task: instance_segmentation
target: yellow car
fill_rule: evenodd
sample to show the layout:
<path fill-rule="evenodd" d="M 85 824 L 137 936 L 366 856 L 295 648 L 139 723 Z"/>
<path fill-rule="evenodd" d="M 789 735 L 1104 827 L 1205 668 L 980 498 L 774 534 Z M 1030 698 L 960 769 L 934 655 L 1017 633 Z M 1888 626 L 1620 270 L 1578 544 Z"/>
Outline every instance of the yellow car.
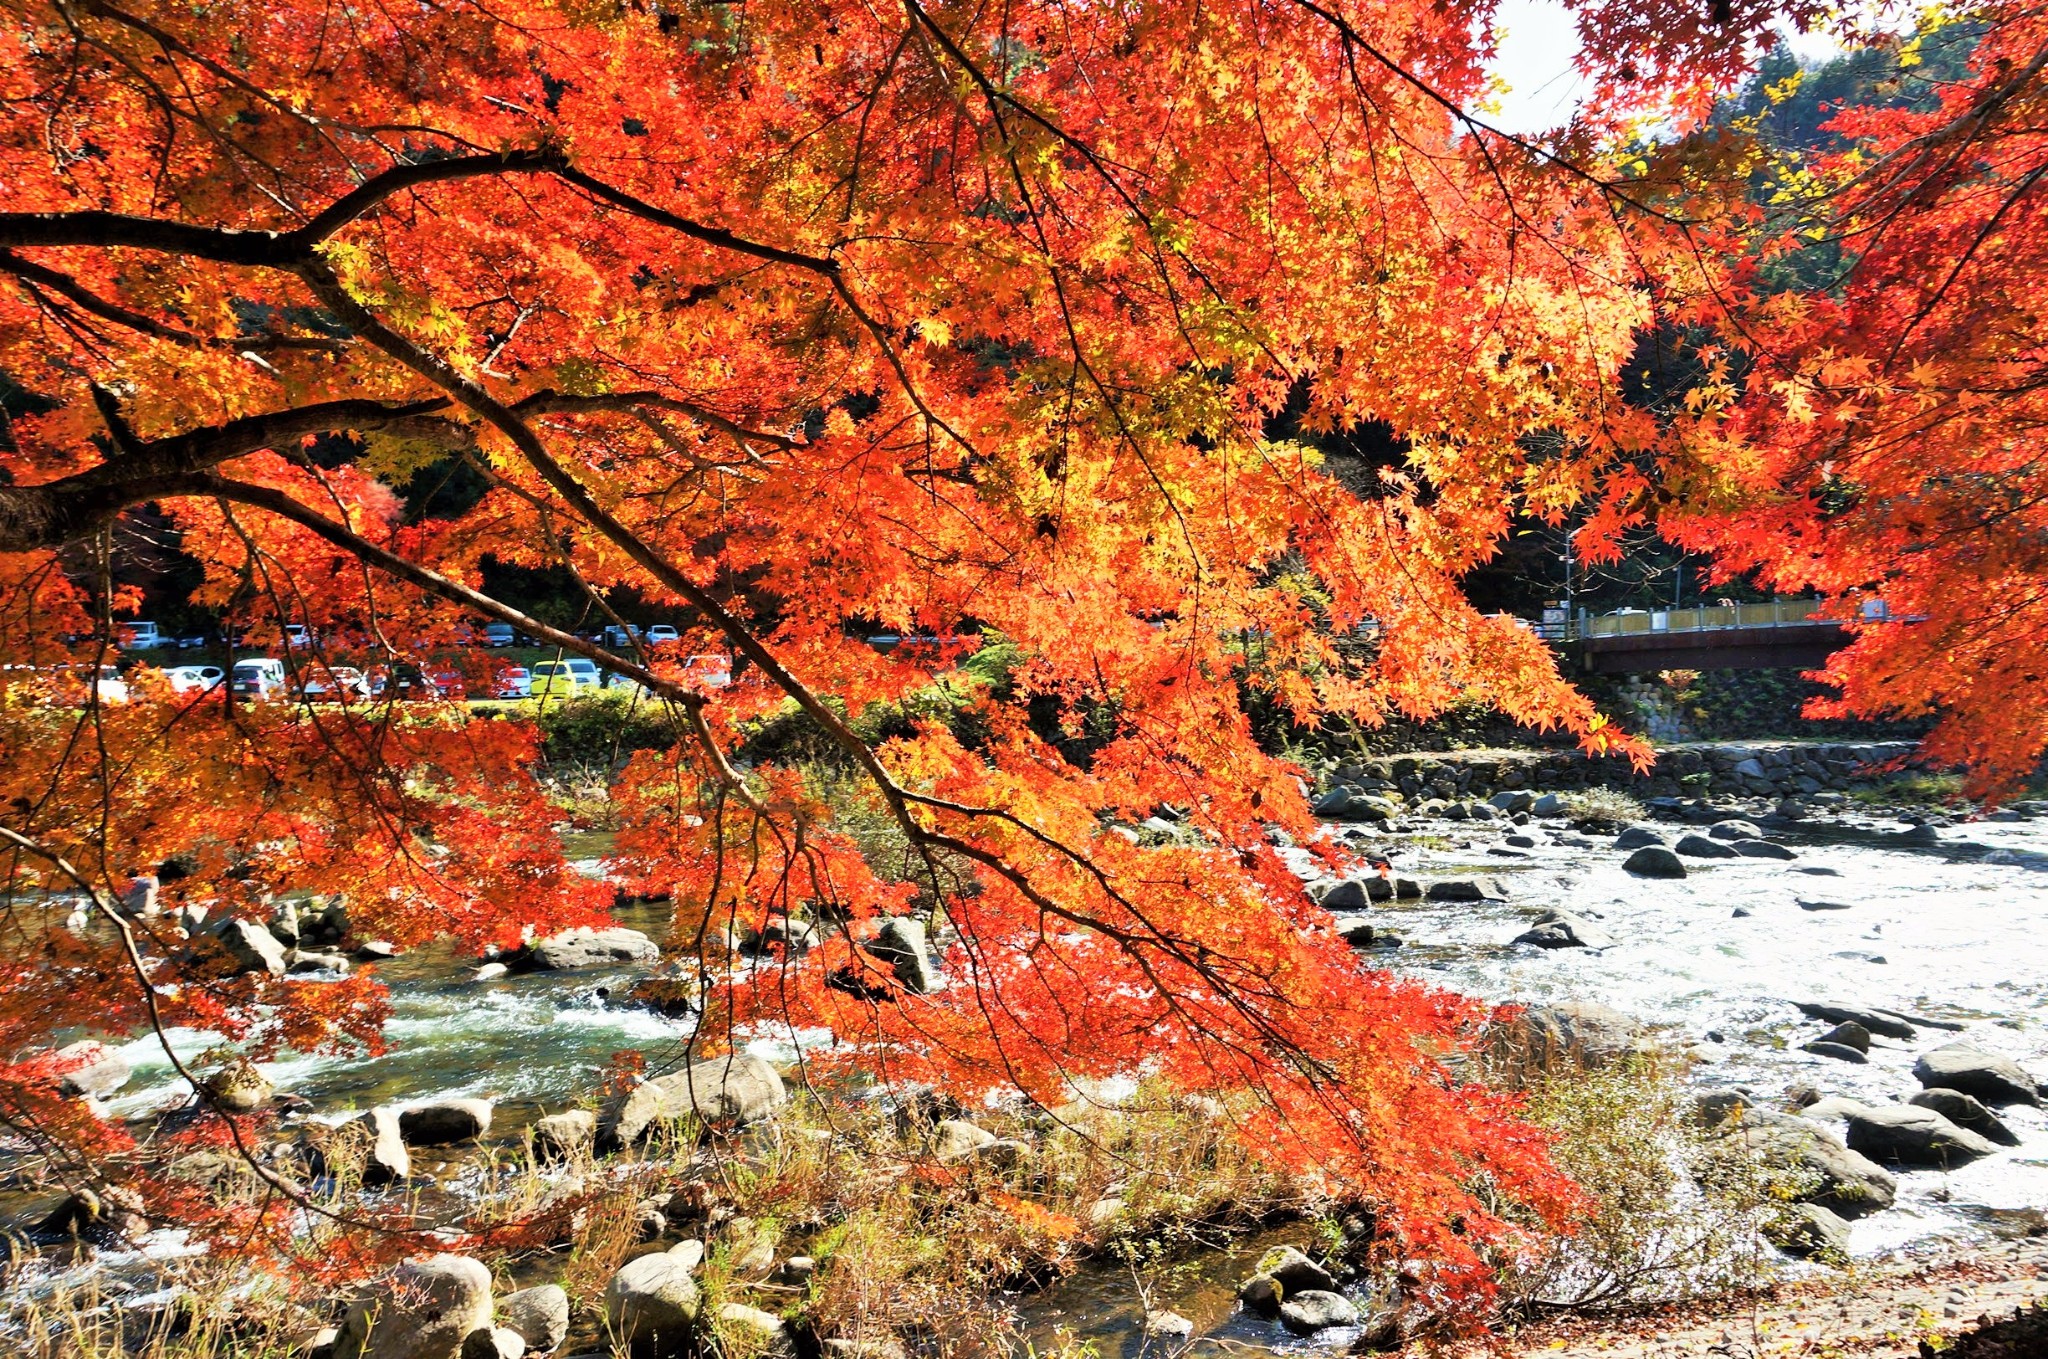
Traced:
<path fill-rule="evenodd" d="M 586 659 L 571 659 L 536 661 L 530 668 L 531 673 L 529 694 L 533 699 L 568 698 L 585 691 L 596 691 L 601 685 L 601 676 L 594 663 Z"/>

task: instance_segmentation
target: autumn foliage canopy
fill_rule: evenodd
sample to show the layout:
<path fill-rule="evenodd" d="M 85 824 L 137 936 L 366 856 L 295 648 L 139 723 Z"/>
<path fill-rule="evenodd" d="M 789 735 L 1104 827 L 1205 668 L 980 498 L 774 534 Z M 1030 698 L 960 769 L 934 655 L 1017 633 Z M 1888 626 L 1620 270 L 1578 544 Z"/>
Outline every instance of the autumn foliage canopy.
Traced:
<path fill-rule="evenodd" d="M 1572 1195 L 1509 1104 L 1444 1065 L 1485 1016 L 1480 1006 L 1364 968 L 1274 852 L 1314 832 L 1295 769 L 1254 742 L 1248 703 L 1297 723 L 1430 715 L 1464 699 L 1628 753 L 1528 630 L 1476 612 L 1458 586 L 1525 516 L 1574 525 L 1589 557 L 1647 525 L 1770 589 L 1822 591 L 1845 618 L 1868 596 L 1919 622 L 1862 628 L 1834 666 L 1845 711 L 1936 716 L 1935 750 L 1995 784 L 2030 769 L 2048 738 L 2033 692 L 2048 656 L 2048 480 L 2041 472 L 2044 20 L 1992 5 L 1971 74 L 1931 108 L 1843 114 L 1840 146 L 1774 181 L 1766 150 L 1705 114 L 1745 71 L 1772 9 L 1620 0 L 1579 6 L 1597 98 L 1574 126 L 1536 140 L 1493 131 L 1483 113 L 1492 6 L 1384 0 L 849 5 L 790 0 L 336 6 L 314 0 L 5 0 L 0 42 L 0 368 L 13 387 L 0 468 L 0 652 L 11 666 L 99 662 L 124 601 L 109 566 L 144 506 L 205 573 L 194 598 L 237 613 L 260 645 L 299 620 L 388 658 L 422 653 L 487 618 L 644 682 L 688 738 L 634 758 L 617 785 L 620 877 L 671 900 L 700 938 L 788 913 L 849 922 L 829 943 L 761 970 L 701 970 L 707 1005 L 739 1036 L 831 1032 L 808 1060 L 975 1096 L 1015 1090 L 1054 1106 L 1073 1080 L 1144 1073 L 1180 1091 L 1257 1095 L 1260 1144 L 1373 1202 L 1401 1252 L 1436 1258 L 1474 1296 L 1510 1222 L 1568 1214 Z M 127 704 L 49 697 L 21 678 L 0 708 L 0 813 L 16 897 L 0 959 L 0 1049 L 30 1055 L 60 1026 L 211 1028 L 249 1051 L 378 1043 L 379 986 L 240 976 L 154 922 L 72 935 L 32 904 L 36 890 L 117 892 L 136 868 L 178 860 L 166 897 L 259 917 L 277 895 L 343 892 L 359 936 L 484 947 L 602 919 L 613 894 L 566 868 L 527 726 L 446 704 L 248 705 L 139 685 Z M 624 587 L 693 621 L 675 656 L 606 651 L 485 593 L 486 560 L 572 574 L 596 601 Z M 858 719 L 930 686 L 931 657 L 863 645 L 864 631 L 953 636 L 970 625 L 1016 650 L 1012 687 L 952 724 L 907 717 L 871 742 Z M 755 732 L 794 713 L 854 778 L 901 854 L 840 826 L 806 763 L 734 759 Z M 50 1097 L 48 1060 L 23 1055 L 0 1091 L 10 1131 L 117 1156 L 120 1134 Z M 932 914 L 947 986 L 911 995 L 857 943 L 882 916 Z M 1384 425 L 1401 452 L 1364 487 L 1331 477 L 1310 442 L 1274 433 L 1292 400 L 1300 435 Z M 1621 372 L 1652 334 L 1684 336 L 1694 378 L 1668 410 L 1630 401 Z M 459 465 L 483 490 L 458 512 L 410 516 L 392 490 L 423 467 Z M 1771 287 L 1771 261 L 1824 238 L 1840 244 L 1840 274 L 1813 288 Z M 1168 803 L 1199 833 L 1143 845 L 1117 832 Z M 742 682 L 700 690 L 676 657 L 729 652 Z"/>

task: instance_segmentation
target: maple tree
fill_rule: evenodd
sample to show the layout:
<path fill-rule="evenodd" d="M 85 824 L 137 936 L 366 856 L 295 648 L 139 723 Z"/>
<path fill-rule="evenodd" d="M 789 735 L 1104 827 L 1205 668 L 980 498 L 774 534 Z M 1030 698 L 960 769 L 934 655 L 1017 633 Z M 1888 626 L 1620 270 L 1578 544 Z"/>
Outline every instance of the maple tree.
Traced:
<path fill-rule="evenodd" d="M 2036 74 L 1989 64 L 1939 112 L 1871 118 L 1855 149 L 1813 171 L 1847 229 L 1885 212 L 1888 278 L 1797 303 L 1741 288 L 1763 230 L 1715 158 L 1684 137 L 1632 169 L 1625 138 L 1645 108 L 1684 118 L 1740 71 L 1711 40 L 1763 17 L 1586 7 L 1608 109 L 1539 147 L 1464 113 L 1484 94 L 1489 8 L 1357 3 L 851 8 L 788 3 L 336 9 L 304 0 L 8 0 L 0 57 L 0 368 L 16 386 L 0 492 L 1 647 L 20 666 L 0 707 L 0 788 L 16 886 L 113 896 L 134 869 L 179 860 L 165 897 L 258 917 L 282 893 L 343 892 L 360 935 L 496 947 L 602 918 L 612 895 L 564 866 L 527 727 L 436 703 L 307 709 L 180 696 L 145 681 L 120 705 L 48 669 L 106 659 L 123 514 L 153 504 L 205 572 L 196 600 L 249 618 L 258 642 L 299 621 L 388 657 L 422 654 L 480 616 L 635 679 L 677 713 L 688 740 L 634 757 L 615 788 L 621 878 L 676 902 L 679 945 L 797 913 L 846 922 L 826 943 L 761 970 L 700 963 L 713 1035 L 830 1030 L 807 1063 L 1056 1103 L 1070 1081 L 1144 1070 L 1183 1091 L 1257 1091 L 1267 1113 L 1245 1135 L 1374 1203 L 1397 1250 L 1442 1261 L 1449 1295 L 1484 1298 L 1487 1254 L 1515 1231 L 1487 1202 L 1562 1221 L 1572 1194 L 1510 1102 L 1451 1074 L 1484 1007 L 1366 969 L 1301 892 L 1268 832 L 1313 839 L 1297 770 L 1252 741 L 1247 689 L 1299 722 L 1429 715 L 1465 698 L 1629 752 L 1526 628 L 1476 613 L 1457 588 L 1521 513 L 1586 516 L 1589 551 L 1652 516 L 1731 565 L 1849 597 L 1872 581 L 1926 613 L 1983 618 L 1994 576 L 1958 565 L 1987 535 L 1902 564 L 1898 544 L 1949 510 L 1931 493 L 1913 509 L 1830 438 L 1880 456 L 1864 413 L 1933 400 L 1960 364 L 1981 384 L 1944 400 L 1944 449 L 1972 459 L 2009 340 L 1857 362 L 1845 340 L 1885 336 L 1932 252 L 2011 214 L 1939 139 L 1991 136 L 1973 99 Z M 19 1054 L 65 1023 L 192 1025 L 246 1049 L 378 1043 L 378 986 L 248 978 L 154 920 L 73 936 L 16 900 L 0 992 L 0 1035 Z M 862 628 L 948 635 L 971 625 L 1015 648 L 1014 702 L 975 701 L 972 736 L 933 720 L 871 745 L 852 719 L 928 687 L 930 661 L 863 645 Z M 622 586 L 694 620 L 676 656 L 606 648 L 542 622 L 481 588 L 485 560 L 566 571 L 597 600 Z M 1801 400 L 1723 365 L 1679 421 L 1626 406 L 1616 380 L 1641 330 L 1674 317 L 1788 361 Z M 880 865 L 801 767 L 733 762 L 760 722 L 796 709 L 860 776 L 907 855 Z M 2019 721 L 1893 633 L 1865 633 L 1843 662 L 1850 700 L 1951 703 L 1971 732 Z M 1308 432 L 1384 421 L 1405 453 L 1361 496 L 1268 422 L 1305 391 Z M 121 1136 L 51 1097 L 47 1054 L 7 1069 L 0 1102 L 15 1133 L 107 1156 Z M 940 919 L 945 988 L 915 995 L 859 945 L 883 915 Z M 389 485 L 454 458 L 487 489 L 450 518 L 407 518 Z M 2032 475 L 2017 450 L 1952 493 L 1985 511 Z M 1186 842 L 1142 845 L 1117 832 L 1165 803 L 1188 810 Z M 730 650 L 749 682 L 704 692 L 677 657 Z M 2025 496 L 1985 531 L 2019 554 L 2035 510 Z M 1989 306 L 1990 281 L 1932 294 L 1929 315 Z M 238 1218 L 235 1239 L 289 1251 L 290 1235 Z M 1338 641 L 1370 624 L 1377 643 L 1361 664 Z M 1025 699 L 1059 715 L 1064 744 L 1027 718 Z M 1900 688 L 1887 656 L 1930 671 Z"/>

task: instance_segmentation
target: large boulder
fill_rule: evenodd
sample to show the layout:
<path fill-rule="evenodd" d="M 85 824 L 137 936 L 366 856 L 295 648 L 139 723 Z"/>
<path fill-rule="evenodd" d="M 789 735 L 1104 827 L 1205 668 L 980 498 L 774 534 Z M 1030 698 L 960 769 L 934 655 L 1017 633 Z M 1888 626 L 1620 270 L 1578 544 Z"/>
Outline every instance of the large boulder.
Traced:
<path fill-rule="evenodd" d="M 1467 880 L 1441 880 L 1429 884 L 1425 894 L 1428 901 L 1475 902 L 1491 899 L 1503 900 L 1508 897 L 1508 890 L 1499 880 L 1490 878 Z"/>
<path fill-rule="evenodd" d="M 1974 1096 L 1988 1105 L 2028 1104 L 2037 1106 L 2042 1103 L 2037 1084 L 2026 1071 L 2008 1058 L 1983 1052 L 1965 1044 L 1955 1043 L 1931 1050 L 1916 1061 L 1912 1072 L 1924 1087 L 1952 1089 Z"/>
<path fill-rule="evenodd" d="M 650 1080 L 609 1102 L 596 1118 L 595 1140 L 599 1150 L 637 1144 L 654 1124 L 693 1120 L 708 1127 L 734 1126 L 754 1122 L 787 1102 L 787 1093 L 779 1073 L 765 1059 L 737 1054 L 694 1063 L 679 1073 Z"/>
<path fill-rule="evenodd" d="M 410 1107 L 398 1115 L 401 1137 L 408 1146 L 445 1146 L 478 1139 L 491 1127 L 493 1108 L 491 1101 L 474 1098 L 449 1098 Z"/>
<path fill-rule="evenodd" d="M 1289 1297 L 1310 1290 L 1334 1291 L 1337 1285 L 1332 1276 L 1303 1251 L 1293 1246 L 1281 1246 L 1267 1251 L 1259 1261 L 1257 1273 L 1273 1279 L 1280 1284 L 1284 1295 Z"/>
<path fill-rule="evenodd" d="M 1578 947 L 1602 949 L 1614 946 L 1615 940 L 1597 925 L 1571 913 L 1549 910 L 1539 915 L 1531 928 L 1515 938 L 1513 943 L 1528 944 L 1547 949 Z"/>
<path fill-rule="evenodd" d="M 1750 858 L 1783 861 L 1795 860 L 1798 856 L 1793 850 L 1777 843 L 1759 839 L 1733 841 L 1731 846 L 1739 856 Z"/>
<path fill-rule="evenodd" d="M 994 1134 L 963 1119 L 947 1119 L 939 1122 L 933 1129 L 932 1145 L 935 1158 L 942 1163 L 951 1163 L 969 1159 L 998 1140 Z"/>
<path fill-rule="evenodd" d="M 1388 900 L 1393 897 L 1393 886 L 1386 878 L 1375 875 L 1342 880 L 1334 885 L 1323 897 L 1321 904 L 1331 912 L 1357 911 L 1365 908 L 1371 903 Z"/>
<path fill-rule="evenodd" d="M 466 1339 L 477 1330 L 490 1330 L 492 1318 L 491 1274 L 477 1259 L 451 1254 L 442 1254 L 402 1264 L 372 1296 L 359 1301 L 349 1309 L 335 1341 L 333 1359 L 460 1359 Z"/>
<path fill-rule="evenodd" d="M 1643 826 L 1631 826 L 1624 829 L 1617 835 L 1612 847 L 1617 850 L 1631 850 L 1647 847 L 1665 846 L 1667 842 L 1662 835 L 1655 831 Z"/>
<path fill-rule="evenodd" d="M 913 994 L 928 994 L 938 988 L 938 975 L 929 955 L 926 926 L 914 917 L 898 916 L 887 919 L 874 939 L 867 944 L 867 950 L 873 957 L 889 966 L 902 986 Z"/>
<path fill-rule="evenodd" d="M 1850 1240 L 1850 1223 L 1832 1211 L 1813 1203 L 1793 1204 L 1782 1214 L 1765 1226 L 1766 1238 L 1790 1255 L 1803 1258 L 1818 1257 L 1841 1259 L 1847 1258 Z"/>
<path fill-rule="evenodd" d="M 1801 1118 L 1751 1108 L 1724 1126 L 1726 1135 L 1738 1138 L 1764 1162 L 1793 1169 L 1812 1182 L 1799 1200 L 1816 1204 L 1846 1218 L 1855 1218 L 1890 1207 L 1897 1191 L 1894 1178 L 1867 1157 L 1847 1147 L 1825 1128 Z"/>
<path fill-rule="evenodd" d="M 1554 1005 L 1529 1007 L 1489 1026 L 1485 1053 L 1495 1078 L 1515 1085 L 1571 1065 L 1596 1070 L 1620 1060 L 1652 1051 L 1654 1046 L 1643 1023 L 1609 1007 L 1591 1002 L 1567 1002 Z"/>
<path fill-rule="evenodd" d="M 548 1354 L 561 1345 L 568 1332 L 570 1321 L 570 1303 L 565 1291 L 560 1285 L 546 1284 L 514 1292 L 499 1300 L 497 1312 L 503 1326 L 517 1333 L 524 1341 L 528 1350 L 537 1354 Z"/>
<path fill-rule="evenodd" d="M 1688 874 L 1682 861 L 1672 850 L 1661 845 L 1644 845 L 1633 852 L 1623 866 L 1625 871 L 1637 876 L 1659 879 L 1684 879 Z"/>
<path fill-rule="evenodd" d="M 564 971 L 596 967 L 651 963 L 659 959 L 659 948 L 649 937 L 638 931 L 622 927 L 591 928 L 579 927 L 534 943 L 523 958 L 524 966 L 543 971 Z"/>
<path fill-rule="evenodd" d="M 527 1348 L 524 1338 L 514 1330 L 504 1327 L 487 1327 L 472 1332 L 465 1340 L 460 1351 L 459 1359 L 524 1359 Z"/>
<path fill-rule="evenodd" d="M 254 1065 L 245 1061 L 235 1061 L 209 1074 L 201 1084 L 207 1102 L 217 1109 L 236 1114 L 248 1114 L 269 1103 L 275 1094 L 275 1087 Z"/>
<path fill-rule="evenodd" d="M 355 1173 L 365 1187 L 373 1187 L 402 1182 L 411 1176 L 410 1157 L 402 1139 L 397 1116 L 389 1107 L 377 1106 L 353 1120 L 331 1129 L 308 1129 L 306 1149 L 310 1170 L 316 1175 L 339 1176 Z"/>
<path fill-rule="evenodd" d="M 222 923 L 215 936 L 238 971 L 243 973 L 266 972 L 272 975 L 283 975 L 289 970 L 285 948 L 269 930 L 250 921 L 230 918 Z"/>
<path fill-rule="evenodd" d="M 1932 1109 L 1908 1104 L 1851 1111 L 1846 1115 L 1848 1147 L 1876 1161 L 1941 1168 L 1956 1167 L 1995 1153 L 1997 1146 L 1981 1135 L 1960 1127 Z"/>
<path fill-rule="evenodd" d="M 68 1097 L 104 1097 L 120 1089 L 132 1076 L 130 1064 L 109 1046 L 92 1040 L 82 1040 L 58 1049 L 54 1056 L 61 1072 L 57 1079 L 58 1092 Z"/>
<path fill-rule="evenodd" d="M 1708 831 L 1709 838 L 1724 841 L 1756 840 L 1763 838 L 1763 832 L 1753 823 L 1746 820 L 1732 818 L 1713 824 Z"/>
<path fill-rule="evenodd" d="M 687 1341 L 694 1330 L 701 1298 L 687 1259 L 668 1252 L 657 1252 L 630 1260 L 612 1276 L 605 1293 L 605 1317 L 614 1337 L 630 1346 L 671 1348 Z"/>
<path fill-rule="evenodd" d="M 1937 1087 L 1922 1090 L 1910 1098 L 1909 1105 L 1933 1110 L 1959 1127 L 1975 1133 L 1998 1145 L 2017 1146 L 2020 1140 L 2005 1123 L 1978 1099 L 1961 1091 Z"/>

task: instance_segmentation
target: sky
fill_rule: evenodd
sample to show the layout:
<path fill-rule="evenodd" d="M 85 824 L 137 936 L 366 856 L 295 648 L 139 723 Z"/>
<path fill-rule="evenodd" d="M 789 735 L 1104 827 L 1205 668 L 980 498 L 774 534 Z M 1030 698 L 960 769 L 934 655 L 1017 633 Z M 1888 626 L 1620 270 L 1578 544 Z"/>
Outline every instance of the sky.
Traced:
<path fill-rule="evenodd" d="M 1496 19 L 1500 33 L 1499 52 L 1492 71 L 1511 87 L 1501 100 L 1499 114 L 1487 120 L 1508 132 L 1531 133 L 1552 129 L 1567 121 L 1588 85 L 1571 67 L 1579 46 L 1573 17 L 1558 0 L 1501 0 Z M 1802 61 L 1817 61 L 1841 50 L 1832 40 L 1820 35 L 1796 35 L 1787 33 L 1785 38 Z"/>

